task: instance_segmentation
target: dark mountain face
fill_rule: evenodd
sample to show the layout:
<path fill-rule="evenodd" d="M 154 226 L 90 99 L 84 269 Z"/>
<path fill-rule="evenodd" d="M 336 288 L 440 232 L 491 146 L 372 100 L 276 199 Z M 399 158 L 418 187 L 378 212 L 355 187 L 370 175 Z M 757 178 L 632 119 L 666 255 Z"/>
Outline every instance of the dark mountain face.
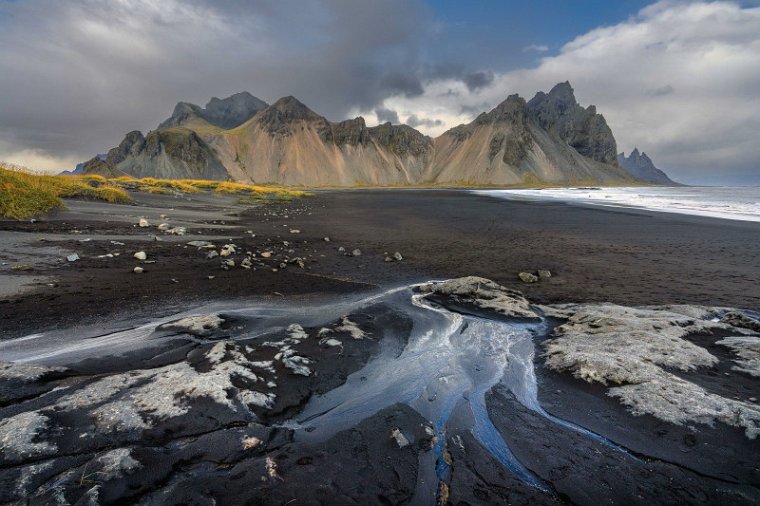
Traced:
<path fill-rule="evenodd" d="M 668 177 L 664 172 L 657 168 L 649 157 L 644 153 L 635 148 L 627 158 L 623 152 L 617 155 L 618 164 L 624 169 L 636 178 L 649 182 L 657 184 L 677 184 Z"/>
<path fill-rule="evenodd" d="M 613 165 L 617 163 L 617 146 L 612 132 L 603 116 L 597 113 L 594 105 L 584 108 L 577 103 L 573 90 L 569 82 L 556 84 L 548 94 L 541 92 L 537 93 L 528 103 L 528 108 L 542 128 L 556 135 L 566 142 L 582 155 L 600 162 Z"/>
<path fill-rule="evenodd" d="M 328 123 L 326 119 L 316 113 L 292 96 L 288 96 L 280 99 L 270 106 L 258 113 L 254 121 L 264 129 L 272 134 L 284 135 L 286 136 L 292 133 L 291 127 L 294 122 L 303 121 L 325 125 Z"/>
<path fill-rule="evenodd" d="M 180 126 L 184 125 L 191 118 L 198 117 L 203 119 L 215 126 L 225 129 L 233 128 L 245 122 L 258 112 L 266 108 L 268 104 L 247 92 L 240 92 L 224 99 L 212 98 L 205 108 L 186 102 L 181 102 L 176 105 L 172 116 L 160 124 L 158 128 L 162 129 Z"/>

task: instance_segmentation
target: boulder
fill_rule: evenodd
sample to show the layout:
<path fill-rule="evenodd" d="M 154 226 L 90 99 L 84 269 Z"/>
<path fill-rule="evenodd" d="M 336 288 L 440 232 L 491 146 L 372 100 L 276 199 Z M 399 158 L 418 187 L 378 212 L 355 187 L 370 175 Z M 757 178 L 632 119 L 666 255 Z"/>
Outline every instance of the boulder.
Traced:
<path fill-rule="evenodd" d="M 450 297 L 455 301 L 468 303 L 482 309 L 496 312 L 509 317 L 540 320 L 540 318 L 531 307 L 529 301 L 518 291 L 504 287 L 488 279 L 474 276 L 462 277 L 440 282 L 429 283 L 420 286 L 419 290 L 424 293 L 430 293 Z"/>

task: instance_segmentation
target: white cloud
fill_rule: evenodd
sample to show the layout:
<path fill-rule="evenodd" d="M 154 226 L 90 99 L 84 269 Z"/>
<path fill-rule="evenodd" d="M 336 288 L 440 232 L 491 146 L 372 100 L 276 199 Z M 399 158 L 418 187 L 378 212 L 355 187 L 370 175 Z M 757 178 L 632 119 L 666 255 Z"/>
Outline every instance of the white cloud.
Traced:
<path fill-rule="evenodd" d="M 522 51 L 525 52 L 537 52 L 541 53 L 546 52 L 550 49 L 547 45 L 542 45 L 532 44 L 527 46 L 523 47 Z"/>
<path fill-rule="evenodd" d="M 418 97 L 391 97 L 384 106 L 396 110 L 402 118 L 415 113 L 420 117 L 440 118 L 446 125 L 425 131 L 433 136 L 459 123 L 472 120 L 478 111 L 490 109 L 512 93 L 519 93 L 528 100 L 538 90 L 548 91 L 557 82 L 569 80 L 575 89 L 578 100 L 584 105 L 595 104 L 611 125 L 620 150 L 644 149 L 661 166 L 686 181 L 698 181 L 716 173 L 753 174 L 760 180 L 760 64 L 760 8 L 745 8 L 730 2 L 690 3 L 662 1 L 649 6 L 630 19 L 617 25 L 595 29 L 567 43 L 556 56 L 542 58 L 537 67 L 497 74 L 491 84 L 475 91 L 452 79 L 426 83 L 424 94 Z"/>

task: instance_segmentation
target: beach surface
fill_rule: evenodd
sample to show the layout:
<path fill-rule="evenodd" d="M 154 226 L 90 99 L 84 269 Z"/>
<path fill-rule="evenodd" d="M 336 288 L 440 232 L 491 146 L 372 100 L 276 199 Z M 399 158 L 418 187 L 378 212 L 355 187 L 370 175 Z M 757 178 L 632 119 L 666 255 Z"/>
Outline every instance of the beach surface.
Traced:
<path fill-rule="evenodd" d="M 461 190 L 348 190 L 315 192 L 314 197 L 243 208 L 234 196 L 134 194 L 135 206 L 67 200 L 67 208 L 33 222 L 0 221 L 0 358 L 55 368 L 28 381 L 0 404 L 3 418 L 43 413 L 45 426 L 85 427 L 91 413 L 80 400 L 75 411 L 50 415 L 44 406 L 65 405 L 64 392 L 133 371 L 145 382 L 166 383 L 144 373 L 187 364 L 199 375 L 232 362 L 237 366 L 275 362 L 265 374 L 277 375 L 270 399 L 256 397 L 258 407 L 245 415 L 202 397 L 169 423 L 151 418 L 138 441 L 110 432 L 81 444 L 80 435 L 64 431 L 47 443 L 63 450 L 56 458 L 35 447 L 39 455 L 0 459 L 1 503 L 32 495 L 62 472 L 115 459 L 102 452 L 128 449 L 108 479 L 99 480 L 102 504 L 123 502 L 176 503 L 193 496 L 222 502 L 237 499 L 270 503 L 425 503 L 480 504 L 515 502 L 550 504 L 756 503 L 760 498 L 760 445 L 740 427 L 721 423 L 672 423 L 648 414 L 634 415 L 600 383 L 590 383 L 545 366 L 544 346 L 562 317 L 546 317 L 538 327 L 515 327 L 516 336 L 533 336 L 493 374 L 511 380 L 488 382 L 482 364 L 448 356 L 439 368 L 453 367 L 449 377 L 470 376 L 473 384 L 436 391 L 421 379 L 435 371 L 441 342 L 421 349 L 422 329 L 465 336 L 479 325 L 498 336 L 498 320 L 479 320 L 480 313 L 439 299 L 422 308 L 413 295 L 416 284 L 475 275 L 522 292 L 532 306 L 558 312 L 568 303 L 666 307 L 674 304 L 760 311 L 760 223 L 541 200 L 507 200 Z M 734 356 L 715 342 L 729 334 L 727 326 L 684 337 L 717 357 L 717 364 L 684 372 L 667 369 L 711 392 L 754 406 L 760 396 L 759 379 L 732 369 Z M 165 333 L 159 324 L 193 313 L 223 315 L 224 325 L 198 334 Z M 309 377 L 294 372 L 305 363 L 281 361 L 275 349 L 253 346 L 265 339 L 295 348 L 311 362 Z M 408 380 L 386 385 L 383 364 L 403 372 L 419 361 L 430 364 Z M 78 476 L 60 489 L 67 499 L 86 497 L 94 485 Z M 234 245 L 235 254 L 222 258 L 190 241 Z M 551 277 L 529 285 L 520 281 L 518 273 L 551 270 Z M 417 384 L 434 408 L 420 406 L 403 394 Z M 536 373 L 530 382 L 510 369 L 511 357 Z M 339 345 L 301 339 L 294 322 L 309 336 L 334 336 Z M 352 392 L 366 392 L 365 399 L 386 399 L 348 408 Z M 161 223 L 185 229 L 182 236 L 157 229 Z M 246 389 L 232 374 L 228 388 Z M 241 268 L 241 260 L 250 250 L 251 268 Z M 71 353 L 59 351 L 64 342 L 73 343 Z M 149 465 L 161 470 L 152 477 L 145 472 Z"/>

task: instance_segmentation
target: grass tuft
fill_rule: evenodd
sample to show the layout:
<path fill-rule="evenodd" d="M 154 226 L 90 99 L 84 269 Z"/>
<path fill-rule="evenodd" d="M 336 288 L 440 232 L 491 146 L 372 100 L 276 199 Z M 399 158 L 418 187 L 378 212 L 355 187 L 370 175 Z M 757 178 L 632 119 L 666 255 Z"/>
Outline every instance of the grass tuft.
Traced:
<path fill-rule="evenodd" d="M 19 219 L 28 219 L 45 213 L 55 208 L 63 206 L 62 198 L 70 198 L 74 197 L 111 202 L 125 203 L 131 200 L 127 192 L 120 188 L 110 185 L 105 178 L 89 176 L 85 177 L 40 175 L 29 173 L 18 168 L 0 164 L 0 217 Z"/>

